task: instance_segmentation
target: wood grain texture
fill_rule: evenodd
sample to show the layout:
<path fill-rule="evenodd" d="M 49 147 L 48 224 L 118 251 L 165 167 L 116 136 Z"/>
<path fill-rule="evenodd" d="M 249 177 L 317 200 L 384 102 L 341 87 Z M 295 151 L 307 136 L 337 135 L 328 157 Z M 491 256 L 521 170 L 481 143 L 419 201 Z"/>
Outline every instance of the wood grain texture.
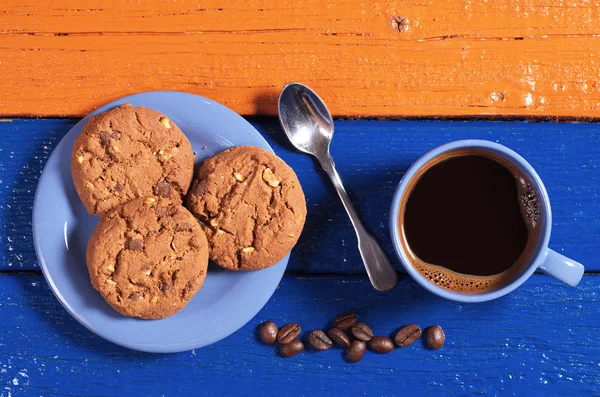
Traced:
<path fill-rule="evenodd" d="M 70 0 L 41 0 L 27 4 L 19 0 L 4 0 L 0 8 L 0 115 L 79 116 L 118 97 L 142 91 L 165 89 L 187 91 L 210 97 L 243 114 L 275 114 L 276 95 L 287 81 L 303 81 L 319 91 L 336 115 L 351 116 L 530 116 L 600 117 L 600 8 L 597 1 L 513 0 L 487 1 L 420 0 L 408 2 L 396 0 L 322 2 L 317 0 L 180 1 L 166 2 L 95 0 L 79 5 Z"/>
<path fill-rule="evenodd" d="M 121 396 L 244 395 L 310 396 L 317 395 L 374 396 L 420 395 L 451 396 L 467 395 L 516 396 L 597 395 L 600 391 L 600 347 L 596 341 L 600 328 L 599 276 L 585 276 L 579 288 L 571 289 L 545 276 L 536 276 L 506 298 L 482 304 L 460 304 L 443 300 L 427 293 L 406 276 L 401 277 L 399 284 L 392 292 L 380 293 L 371 288 L 366 276 L 295 277 L 286 276 L 266 307 L 242 329 L 215 345 L 187 353 L 164 355 L 143 354 L 118 347 L 94 335 L 70 317 L 54 297 L 41 276 L 2 275 L 0 283 L 0 396 L 84 396 L 101 395 Z M 440 324 L 446 332 L 446 344 L 441 350 L 424 350 L 421 341 L 383 356 L 368 352 L 358 364 L 345 363 L 338 348 L 323 352 L 307 351 L 285 360 L 277 355 L 275 347 L 261 344 L 256 337 L 255 328 L 261 321 L 272 320 L 280 325 L 295 320 L 303 327 L 303 337 L 313 329 L 326 327 L 334 315 L 352 309 L 379 335 L 388 335 L 400 326 L 413 322 L 424 326 Z"/>
<path fill-rule="evenodd" d="M 381 122 L 371 121 L 338 121 L 331 149 L 339 172 L 366 225 L 381 241 L 390 258 L 399 266 L 391 245 L 388 224 L 389 210 L 394 190 L 407 167 L 428 150 L 452 140 L 474 138 L 497 141 L 517 151 L 531 163 L 545 182 L 552 204 L 554 221 L 551 242 L 552 248 L 583 263 L 588 271 L 600 271 L 600 134 L 598 124 L 574 124 L 507 122 L 448 122 L 414 121 Z M 53 148 L 74 124 L 76 120 L 15 120 L 0 124 L 0 244 L 0 269 L 37 269 L 37 261 L 32 244 L 31 229 L 31 208 L 39 174 Z M 306 226 L 289 264 L 288 271 L 298 273 L 363 273 L 364 269 L 357 248 L 356 237 L 341 203 L 326 176 L 310 157 L 293 151 L 276 121 L 272 119 L 253 119 L 253 123 L 274 149 L 297 173 L 308 200 L 308 214 Z"/>

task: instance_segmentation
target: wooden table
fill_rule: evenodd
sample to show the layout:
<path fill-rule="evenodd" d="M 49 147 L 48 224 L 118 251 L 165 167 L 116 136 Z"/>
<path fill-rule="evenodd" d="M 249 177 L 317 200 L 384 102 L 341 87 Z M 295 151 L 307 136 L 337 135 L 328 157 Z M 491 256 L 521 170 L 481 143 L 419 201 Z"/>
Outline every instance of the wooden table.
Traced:
<path fill-rule="evenodd" d="M 600 119 L 600 4 L 584 1 L 558 2 L 417 0 L 411 3 L 395 1 L 207 1 L 147 2 L 42 0 L 28 5 L 16 0 L 3 0 L 0 15 L 0 283 L 0 396 L 43 395 L 81 396 L 272 395 L 600 395 L 600 278 L 594 274 L 600 269 L 600 135 L 598 124 L 563 121 Z M 290 260 L 288 271 L 269 303 L 250 323 L 229 338 L 206 348 L 181 354 L 153 355 L 126 350 L 100 339 L 73 320 L 52 295 L 39 270 L 31 238 L 31 207 L 39 173 L 56 144 L 80 117 L 101 104 L 130 93 L 163 89 L 182 90 L 210 97 L 247 116 L 275 150 L 297 173 L 307 196 L 309 213 L 305 230 Z M 369 117 L 377 120 L 338 120 L 332 151 L 339 171 L 368 228 L 379 237 L 390 257 L 395 259 L 387 226 L 392 193 L 406 168 L 427 149 L 460 138 L 480 138 L 499 142 L 519 152 L 538 170 L 548 189 L 554 212 L 552 248 L 585 264 L 587 272 L 578 288 L 571 289 L 544 275 L 537 275 L 508 297 L 482 304 L 461 304 L 442 300 L 424 291 L 403 272 L 395 290 L 381 294 L 371 288 L 364 273 L 351 226 L 327 179 L 312 159 L 291 150 L 274 117 L 277 93 L 286 81 L 303 81 L 319 91 L 338 118 Z M 368 353 L 359 364 L 346 363 L 338 349 L 317 353 L 308 351 L 287 360 L 277 356 L 275 349 L 257 342 L 255 325 L 270 318 L 280 324 L 297 320 L 305 330 L 325 327 L 336 313 L 355 309 L 377 334 L 389 334 L 404 323 L 441 324 L 446 331 L 447 343 L 440 351 L 427 351 L 419 344 L 382 356 Z M 489 118 L 549 119 L 561 122 L 460 121 Z"/>

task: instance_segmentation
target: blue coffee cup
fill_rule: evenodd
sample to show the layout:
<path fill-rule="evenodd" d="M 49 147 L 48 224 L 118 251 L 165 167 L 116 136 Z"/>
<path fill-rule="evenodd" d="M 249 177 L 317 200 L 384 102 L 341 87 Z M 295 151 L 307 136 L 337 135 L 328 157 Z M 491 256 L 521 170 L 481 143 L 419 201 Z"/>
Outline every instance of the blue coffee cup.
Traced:
<path fill-rule="evenodd" d="M 552 250 L 548 246 L 551 232 L 552 220 L 550 201 L 546 190 L 542 181 L 531 165 L 517 153 L 510 149 L 497 143 L 481 140 L 461 140 L 448 143 L 431 150 L 416 161 L 406 172 L 396 190 L 393 199 L 391 210 L 390 225 L 394 248 L 402 264 L 410 276 L 423 287 L 433 293 L 447 299 L 463 302 L 481 302 L 491 300 L 506 295 L 521 285 L 537 270 L 549 275 L 570 286 L 576 286 L 581 279 L 584 271 L 583 265 Z M 486 152 L 495 157 L 500 158 L 516 169 L 526 178 L 538 195 L 538 202 L 540 206 L 539 232 L 533 248 L 520 268 L 506 281 L 495 289 L 469 293 L 450 290 L 437 285 L 420 273 L 413 265 L 409 259 L 406 244 L 402 245 L 401 232 L 399 221 L 401 205 L 410 193 L 409 189 L 424 167 L 442 156 L 446 157 L 455 151 L 464 151 L 473 150 L 477 152 Z"/>

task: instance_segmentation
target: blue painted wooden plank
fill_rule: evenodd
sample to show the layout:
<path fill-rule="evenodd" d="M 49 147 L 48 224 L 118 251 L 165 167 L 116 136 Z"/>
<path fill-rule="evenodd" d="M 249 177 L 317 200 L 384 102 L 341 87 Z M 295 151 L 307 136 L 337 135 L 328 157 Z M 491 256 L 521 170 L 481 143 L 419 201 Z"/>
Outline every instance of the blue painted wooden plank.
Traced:
<path fill-rule="evenodd" d="M 600 393 L 600 345 L 596 342 L 600 329 L 600 276 L 587 275 L 577 289 L 568 288 L 546 276 L 537 275 L 512 294 L 496 301 L 479 304 L 461 304 L 443 300 L 424 291 L 406 276 L 401 276 L 398 288 L 385 294 L 373 290 L 365 276 L 286 276 L 268 304 L 249 324 L 225 340 L 201 350 L 171 355 L 150 355 L 127 350 L 100 339 L 75 322 L 53 297 L 42 276 L 5 275 L 0 280 L 0 395 L 70 395 L 154 396 L 205 395 L 359 395 L 376 396 L 449 395 L 591 395 Z M 295 357 L 286 359 L 277 356 L 274 347 L 259 343 L 255 335 L 255 326 L 266 319 L 281 324 L 297 320 L 305 332 L 324 327 L 333 316 L 349 309 L 356 310 L 364 321 L 372 326 L 376 334 L 388 334 L 401 325 L 414 322 L 423 326 L 439 324 L 445 329 L 447 340 L 443 348 L 436 351 L 425 350 L 420 342 L 383 356 L 368 352 L 359 364 L 343 362 L 339 348 L 323 352 L 306 351 Z"/>
<path fill-rule="evenodd" d="M 0 122 L 0 180 L 0 269 L 34 269 L 38 268 L 36 256 L 33 247 L 31 225 L 31 221 L 33 198 L 39 177 L 46 162 L 53 149 L 77 120 L 49 120 L 15 119 L 15 120 Z"/>
<path fill-rule="evenodd" d="M 555 221 L 551 243 L 553 248 L 585 264 L 588 270 L 600 270 L 600 126 L 596 124 L 535 123 L 518 122 L 373 121 L 337 121 L 332 152 L 341 175 L 368 227 L 378 235 L 389 255 L 397 262 L 392 250 L 388 227 L 389 207 L 394 190 L 403 173 L 413 161 L 429 149 L 452 140 L 468 138 L 486 139 L 502 143 L 519 152 L 536 168 L 545 181 L 552 201 Z M 0 269 L 37 269 L 37 263 L 31 242 L 30 219 L 33 194 L 41 169 L 53 147 L 76 121 L 64 120 L 18 120 L 0 124 L 0 241 Z M 294 152 L 280 130 L 276 119 L 251 120 L 278 154 L 296 170 L 307 196 L 309 212 L 305 230 L 290 262 L 289 271 L 294 272 L 364 272 L 357 250 L 354 233 L 339 201 L 325 176 L 310 157 Z"/>

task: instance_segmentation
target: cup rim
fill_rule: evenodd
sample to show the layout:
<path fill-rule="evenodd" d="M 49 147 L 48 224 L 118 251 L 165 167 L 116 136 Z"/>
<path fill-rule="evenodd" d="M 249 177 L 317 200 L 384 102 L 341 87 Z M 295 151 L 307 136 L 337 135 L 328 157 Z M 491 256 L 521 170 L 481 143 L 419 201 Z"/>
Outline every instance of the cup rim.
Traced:
<path fill-rule="evenodd" d="M 394 193 L 390 215 L 390 228 L 394 249 L 402 265 L 410 276 L 425 289 L 443 298 L 461 302 L 482 302 L 492 300 L 506 295 L 524 283 L 543 262 L 547 252 L 552 224 L 552 216 L 549 198 L 543 182 L 532 166 L 521 156 L 511 149 L 498 143 L 485 140 L 467 139 L 450 142 L 437 147 L 427 152 L 412 164 L 403 176 Z M 442 154 L 452 150 L 469 148 L 487 150 L 501 156 L 509 161 L 528 177 L 535 186 L 540 197 L 545 216 L 541 226 L 541 236 L 532 254 L 535 259 L 529 263 L 527 269 L 511 282 L 498 290 L 480 293 L 464 293 L 447 290 L 430 282 L 412 266 L 401 244 L 398 220 L 401 199 L 409 183 L 415 175 L 426 163 Z"/>

